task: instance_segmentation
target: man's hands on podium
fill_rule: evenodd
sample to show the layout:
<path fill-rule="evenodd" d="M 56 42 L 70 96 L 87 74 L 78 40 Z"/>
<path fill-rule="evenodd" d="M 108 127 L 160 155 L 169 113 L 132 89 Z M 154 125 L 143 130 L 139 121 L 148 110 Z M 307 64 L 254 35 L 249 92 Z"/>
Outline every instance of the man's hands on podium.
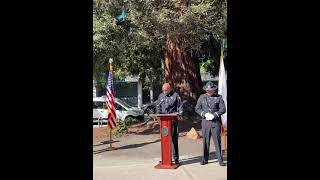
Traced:
<path fill-rule="evenodd" d="M 179 121 L 183 120 L 183 118 L 181 114 L 182 113 L 172 113 L 177 115 L 177 120 Z"/>
<path fill-rule="evenodd" d="M 153 120 L 156 121 L 158 121 L 156 122 L 160 124 L 160 118 L 158 117 L 154 117 Z"/>
<path fill-rule="evenodd" d="M 183 118 L 181 114 L 177 113 L 173 113 L 171 114 L 176 114 L 177 116 L 177 121 L 179 121 L 183 120 Z M 158 122 L 160 125 L 160 118 L 158 117 L 154 117 L 153 120 Z"/>

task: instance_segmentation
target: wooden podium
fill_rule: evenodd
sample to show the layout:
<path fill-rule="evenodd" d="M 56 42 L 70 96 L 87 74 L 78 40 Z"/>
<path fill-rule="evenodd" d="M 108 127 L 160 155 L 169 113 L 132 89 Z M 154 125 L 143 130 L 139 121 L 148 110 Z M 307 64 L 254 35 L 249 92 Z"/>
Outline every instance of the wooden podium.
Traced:
<path fill-rule="evenodd" d="M 172 149 L 171 145 L 172 131 L 172 122 L 173 120 L 177 120 L 177 115 L 175 114 L 152 114 L 151 117 L 155 117 L 160 118 L 160 126 L 161 146 L 161 161 L 155 166 L 153 166 L 157 169 L 176 169 L 178 166 L 178 164 L 174 164 L 172 161 Z"/>

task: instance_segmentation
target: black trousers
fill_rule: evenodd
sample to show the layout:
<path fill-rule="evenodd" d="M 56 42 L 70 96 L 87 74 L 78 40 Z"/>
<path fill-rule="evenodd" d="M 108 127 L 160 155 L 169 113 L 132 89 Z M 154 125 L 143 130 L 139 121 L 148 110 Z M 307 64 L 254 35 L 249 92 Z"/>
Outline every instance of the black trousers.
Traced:
<path fill-rule="evenodd" d="M 219 162 L 221 162 L 223 161 L 221 147 L 221 127 L 219 126 L 215 127 L 202 127 L 203 143 L 203 156 L 202 161 L 203 161 L 207 162 L 209 158 L 210 143 L 210 139 L 212 135 L 212 137 L 214 142 L 216 154 Z"/>
<path fill-rule="evenodd" d="M 179 134 L 178 129 L 178 123 L 177 121 L 173 121 L 172 124 L 172 142 L 171 140 L 172 144 L 172 156 L 174 161 L 179 161 L 179 156 L 178 141 Z"/>

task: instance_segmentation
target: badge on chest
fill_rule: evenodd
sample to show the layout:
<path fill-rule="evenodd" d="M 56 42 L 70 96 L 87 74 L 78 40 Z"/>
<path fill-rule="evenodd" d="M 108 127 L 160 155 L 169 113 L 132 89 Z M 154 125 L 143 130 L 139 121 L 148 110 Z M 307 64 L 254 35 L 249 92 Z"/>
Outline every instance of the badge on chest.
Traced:
<path fill-rule="evenodd" d="M 213 101 L 217 101 L 217 97 L 209 97 L 209 101 L 212 102 Z"/>
<path fill-rule="evenodd" d="M 172 96 L 167 98 L 166 97 L 165 102 L 166 104 L 170 104 L 174 102 L 174 98 Z"/>
<path fill-rule="evenodd" d="M 219 105 L 219 101 L 218 97 L 210 97 L 206 98 L 206 100 L 208 102 L 206 102 L 210 109 L 211 108 L 217 107 L 218 103 Z"/>

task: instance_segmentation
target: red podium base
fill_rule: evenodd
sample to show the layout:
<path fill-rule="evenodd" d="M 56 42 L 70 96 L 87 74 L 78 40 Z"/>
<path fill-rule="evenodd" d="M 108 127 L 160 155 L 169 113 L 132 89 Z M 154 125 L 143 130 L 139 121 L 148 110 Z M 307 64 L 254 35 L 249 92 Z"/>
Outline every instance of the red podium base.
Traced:
<path fill-rule="evenodd" d="M 153 168 L 160 169 L 175 169 L 180 165 L 172 163 L 172 151 L 171 147 L 172 129 L 172 121 L 177 119 L 177 115 L 175 114 L 154 114 L 149 116 L 154 117 L 160 118 L 160 128 L 161 148 L 161 161 Z"/>
<path fill-rule="evenodd" d="M 173 164 L 171 165 L 163 165 L 160 161 L 158 165 L 157 163 L 156 167 L 155 165 L 154 168 L 159 169 L 175 169 L 180 165 L 176 164 L 171 163 Z"/>

